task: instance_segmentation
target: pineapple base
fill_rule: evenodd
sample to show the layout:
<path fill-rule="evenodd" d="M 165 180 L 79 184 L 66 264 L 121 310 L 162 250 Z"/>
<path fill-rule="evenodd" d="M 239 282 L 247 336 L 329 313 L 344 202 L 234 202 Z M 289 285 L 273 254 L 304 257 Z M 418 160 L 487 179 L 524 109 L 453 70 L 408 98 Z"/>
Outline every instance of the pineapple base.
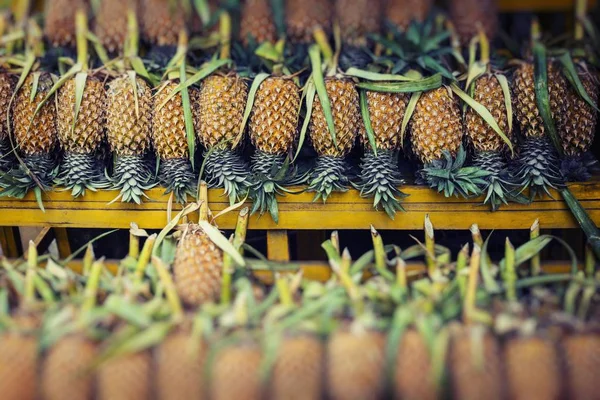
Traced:
<path fill-rule="evenodd" d="M 509 200 L 524 204 L 528 202 L 524 196 L 514 192 L 518 185 L 513 181 L 508 169 L 508 165 L 503 155 L 498 152 L 477 152 L 473 159 L 473 165 L 482 170 L 490 173 L 485 179 L 485 183 L 479 187 L 482 192 L 485 196 L 484 204 L 489 204 L 492 211 L 496 211 L 504 204 L 508 204 Z"/>
<path fill-rule="evenodd" d="M 350 183 L 348 175 L 348 165 L 343 157 L 322 156 L 318 158 L 315 166 L 309 177 L 309 186 L 307 191 L 316 193 L 313 201 L 317 201 L 321 198 L 325 203 L 328 197 L 334 192 L 346 192 Z"/>
<path fill-rule="evenodd" d="M 374 152 L 369 150 L 364 155 L 360 166 L 361 170 L 359 177 L 359 182 L 354 185 L 360 191 L 361 197 L 369 197 L 374 199 L 374 206 L 376 210 L 381 206 L 390 218 L 394 219 L 396 212 L 404 210 L 399 200 L 408 196 L 398 189 L 398 188 L 405 183 L 398 167 L 397 152 L 389 150 L 378 150 L 376 156 Z"/>
<path fill-rule="evenodd" d="M 583 182 L 588 181 L 592 178 L 592 173 L 598 169 L 598 161 L 591 152 L 586 152 L 578 156 L 566 156 L 561 162 L 561 172 L 566 182 Z"/>
<path fill-rule="evenodd" d="M 4 191 L 0 192 L 0 196 L 7 196 L 22 199 L 30 190 L 38 188 L 44 191 L 48 190 L 52 184 L 56 176 L 56 161 L 51 154 L 47 153 L 23 157 L 23 164 L 19 163 L 10 171 L 5 175 L 0 178 L 0 187 L 4 187 Z"/>
<path fill-rule="evenodd" d="M 54 182 L 58 185 L 63 186 L 68 190 L 71 190 L 72 196 L 76 198 L 85 195 L 86 190 L 96 191 L 98 189 L 106 189 L 109 185 L 94 154 L 84 154 L 66 153 L 60 167 L 58 175 Z"/>
<path fill-rule="evenodd" d="M 222 149 L 214 148 L 204 153 L 205 165 L 204 169 L 207 183 L 210 187 L 219 188 L 223 188 L 226 196 L 228 196 L 231 205 L 235 204 L 239 199 L 244 197 L 251 185 L 246 162 L 236 153 L 230 149 Z"/>
<path fill-rule="evenodd" d="M 195 194 L 196 180 L 190 161 L 186 158 L 179 158 L 175 159 L 161 160 L 160 163 L 159 178 L 160 184 L 166 188 L 165 194 L 174 193 L 177 202 L 184 204 L 187 202 L 187 196 L 189 195 L 193 197 Z"/>
<path fill-rule="evenodd" d="M 285 189 L 285 186 L 299 185 L 306 180 L 306 175 L 298 176 L 297 170 L 289 165 L 286 161 L 286 156 L 279 154 L 273 154 L 257 151 L 252 158 L 252 185 L 250 189 L 250 196 L 253 201 L 252 213 L 259 211 L 261 216 L 267 211 L 269 211 L 274 221 L 278 224 L 278 205 L 276 195 L 283 195 L 289 191 Z"/>
<path fill-rule="evenodd" d="M 564 179 L 560 170 L 560 161 L 557 152 L 548 138 L 544 137 L 534 137 L 526 139 L 520 147 L 521 151 L 512 173 L 513 178 L 524 190 L 530 188 L 530 200 L 544 193 L 550 196 L 549 188 L 558 189 L 564 187 Z"/>
<path fill-rule="evenodd" d="M 8 140 L 0 140 L 0 171 L 8 171 L 10 170 L 14 160 L 13 152 L 10 144 Z"/>
<path fill-rule="evenodd" d="M 129 202 L 141 204 L 143 198 L 148 198 L 144 191 L 148 190 L 155 186 L 154 176 L 148 164 L 143 156 L 119 156 L 117 159 L 113 176 L 109 178 L 114 188 L 120 190 L 120 195 L 116 199 L 121 198 L 122 202 Z"/>

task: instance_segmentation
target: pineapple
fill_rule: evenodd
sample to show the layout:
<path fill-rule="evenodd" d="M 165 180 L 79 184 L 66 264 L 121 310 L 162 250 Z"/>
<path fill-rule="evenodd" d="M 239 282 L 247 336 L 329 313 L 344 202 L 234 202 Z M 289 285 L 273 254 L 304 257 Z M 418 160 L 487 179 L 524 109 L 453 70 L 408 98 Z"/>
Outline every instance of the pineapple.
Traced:
<path fill-rule="evenodd" d="M 559 169 L 560 163 L 555 149 L 548 136 L 541 116 L 537 107 L 534 78 L 534 65 L 530 63 L 523 63 L 515 72 L 512 88 L 514 94 L 513 98 L 515 115 L 525 139 L 520 148 L 520 152 L 514 175 L 522 186 L 530 188 L 530 197 L 533 198 L 542 192 L 548 193 L 548 187 L 557 188 L 563 186 L 563 178 Z M 553 64 L 550 64 L 548 70 L 548 86 L 551 103 L 551 110 L 554 117 L 565 115 L 564 95 L 568 88 L 565 80 Z"/>
<path fill-rule="evenodd" d="M 8 117 L 9 113 L 9 108 L 15 85 L 15 79 L 11 74 L 5 73 L 1 73 L 0 76 L 0 172 L 8 170 L 11 166 L 13 157 L 9 137 L 9 128 L 8 124 L 10 121 Z"/>
<path fill-rule="evenodd" d="M 204 303 L 217 300 L 221 287 L 221 275 L 223 267 L 223 255 L 220 249 L 212 242 L 208 236 L 198 225 L 190 224 L 186 228 L 178 244 L 173 267 L 175 285 L 180 298 L 187 306 L 196 307 Z"/>
<path fill-rule="evenodd" d="M 480 28 L 484 29 L 487 37 L 491 39 L 495 39 L 498 29 L 498 12 L 496 0 L 451 0 L 449 5 L 450 11 L 450 17 L 463 46 L 467 46 L 473 37 L 478 34 Z"/>
<path fill-rule="evenodd" d="M 240 28 L 240 36 L 244 44 L 247 46 L 253 43 L 258 44 L 265 42 L 275 42 L 277 33 L 273 17 L 273 13 L 269 0 L 244 0 L 242 6 Z"/>
<path fill-rule="evenodd" d="M 259 400 L 263 398 L 262 384 L 260 379 L 259 372 L 262 356 L 260 348 L 255 344 L 251 342 L 243 342 L 228 346 L 220 350 L 213 361 L 211 369 L 210 398 L 214 400 L 227 400 L 234 399 Z"/>
<path fill-rule="evenodd" d="M 438 394 L 436 385 L 432 378 L 432 363 L 430 351 L 422 335 L 417 330 L 411 329 L 405 332 L 402 337 L 396 358 L 396 364 L 393 378 L 395 399 L 411 399 L 434 400 L 438 398 Z"/>
<path fill-rule="evenodd" d="M 34 335 L 22 332 L 7 332 L 0 335 L 0 384 L 1 396 L 3 400 L 33 400 L 37 398 L 37 368 L 38 348 L 37 339 Z"/>
<path fill-rule="evenodd" d="M 44 35 L 53 47 L 75 47 L 76 41 L 76 34 L 75 15 L 77 10 L 83 10 L 87 12 L 88 5 L 86 0 L 54 0 L 46 2 Z"/>
<path fill-rule="evenodd" d="M 250 139 L 256 150 L 252 158 L 252 171 L 254 175 L 254 184 L 251 190 L 251 195 L 254 204 L 252 212 L 260 211 L 261 215 L 268 209 L 277 224 L 278 218 L 276 194 L 281 194 L 285 192 L 284 185 L 299 184 L 304 178 L 297 179 L 295 171 L 283 171 L 285 159 L 296 141 L 298 134 L 299 109 L 301 100 L 298 86 L 290 79 L 279 76 L 272 76 L 262 82 L 256 94 L 250 117 L 249 130 Z"/>
<path fill-rule="evenodd" d="M 449 356 L 449 367 L 453 397 L 466 400 L 473 399 L 501 399 L 503 390 L 502 365 L 500 355 L 500 348 L 499 344 L 494 336 L 478 329 L 463 328 L 462 331 L 456 332 L 451 341 Z"/>
<path fill-rule="evenodd" d="M 330 0 L 286 0 L 286 27 L 288 40 L 293 43 L 304 44 L 308 44 L 313 42 L 313 36 L 315 29 L 321 29 L 329 36 L 332 24 L 331 21 L 333 12 L 333 8 Z"/>
<path fill-rule="evenodd" d="M 385 360 L 385 337 L 381 332 L 371 331 L 353 332 L 341 329 L 335 332 L 330 336 L 327 348 L 327 393 L 330 398 L 343 400 L 348 399 L 381 399 L 385 388 L 384 370 Z"/>
<path fill-rule="evenodd" d="M 137 9 L 137 0 L 104 0 L 100 2 L 100 6 L 96 16 L 94 31 L 100 42 L 109 53 L 119 53 L 123 52 L 126 37 L 128 30 L 128 20 L 127 15 L 130 8 Z"/>
<path fill-rule="evenodd" d="M 369 119 L 374 135 L 376 152 L 372 150 L 365 128 L 360 130 L 362 143 L 365 147 L 365 153 L 362 159 L 361 167 L 360 180 L 357 185 L 361 192 L 361 196 L 375 197 L 374 206 L 376 209 L 381 205 L 390 218 L 394 218 L 396 212 L 403 209 L 398 199 L 406 196 L 397 188 L 404 183 L 398 167 L 397 157 L 401 146 L 401 128 L 410 96 L 403 93 L 387 93 L 372 91 L 366 91 Z"/>
<path fill-rule="evenodd" d="M 203 398 L 203 394 L 205 390 L 203 367 L 206 349 L 204 345 L 196 346 L 197 342 L 196 338 L 191 337 L 189 333 L 181 332 L 176 332 L 167 337 L 156 349 L 156 368 L 157 400 L 179 400 L 185 398 L 191 400 L 199 400 Z"/>
<path fill-rule="evenodd" d="M 142 36 L 144 40 L 153 45 L 161 47 L 167 46 L 170 47 L 176 47 L 178 43 L 178 38 L 181 31 L 186 29 L 186 23 L 185 14 L 180 4 L 181 0 L 141 0 L 140 8 L 141 12 L 140 16 L 142 31 Z"/>
<path fill-rule="evenodd" d="M 81 334 L 64 337 L 52 346 L 46 355 L 41 372 L 41 383 L 42 399 L 47 400 L 82 399 L 92 399 L 94 394 L 94 380 L 90 368 L 96 356 L 96 345 Z"/>
<path fill-rule="evenodd" d="M 41 191 L 49 188 L 55 176 L 56 159 L 53 153 L 57 143 L 57 115 L 53 96 L 45 103 L 37 114 L 34 114 L 38 105 L 47 95 L 54 84 L 52 76 L 44 72 L 33 72 L 27 77 L 15 98 L 12 111 L 13 119 L 13 130 L 15 145 L 22 158 L 24 165 L 18 164 L 11 172 L 13 182 L 7 186 L 3 194 L 19 198 L 23 197 L 32 189 L 39 195 Z M 36 83 L 36 93 L 31 93 Z M 34 102 L 30 101 L 33 94 Z"/>
<path fill-rule="evenodd" d="M 309 132 L 312 144 L 318 156 L 317 163 L 310 177 L 310 184 L 308 190 L 316 192 L 315 201 L 321 198 L 326 201 L 333 191 L 346 191 L 349 180 L 346 175 L 348 168 L 344 159 L 352 149 L 362 123 L 359 102 L 359 95 L 352 80 L 331 77 L 325 78 L 325 84 L 332 111 L 334 121 L 337 146 L 333 142 L 319 97 L 315 96 L 313 109 L 309 126 Z"/>
<path fill-rule="evenodd" d="M 557 399 L 561 398 L 561 375 L 559 357 L 554 344 L 550 341 L 534 337 L 509 340 L 504 349 L 504 357 L 506 368 L 509 395 L 510 399 Z"/>
<path fill-rule="evenodd" d="M 161 107 L 167 98 L 179 85 L 178 81 L 166 81 L 159 88 L 154 99 L 152 118 L 152 143 L 157 155 L 161 159 L 159 175 L 161 183 L 167 188 L 167 193 L 173 192 L 180 203 L 186 203 L 188 194 L 192 194 L 195 184 L 195 177 L 191 166 L 184 115 L 184 107 L 181 93 L 178 93 L 170 99 Z M 196 88 L 187 88 L 190 98 L 194 98 Z"/>
<path fill-rule="evenodd" d="M 112 358 L 103 363 L 97 372 L 98 400 L 144 400 L 150 398 L 152 393 L 151 388 L 152 383 L 151 378 L 152 360 L 150 352 L 145 351 L 132 354 L 127 354 Z"/>
<path fill-rule="evenodd" d="M 324 362 L 325 348 L 319 339 L 313 336 L 305 335 L 298 335 L 285 338 L 280 345 L 273 368 L 270 384 L 270 398 L 277 399 L 317 399 L 322 397 L 324 369 Z"/>
<path fill-rule="evenodd" d="M 200 90 L 196 97 L 193 97 L 195 130 L 200 143 L 208 150 L 204 153 L 206 180 L 210 186 L 223 188 L 232 205 L 245 195 L 250 185 L 247 165 L 236 151 L 236 146 L 241 139 L 239 130 L 242 124 L 248 93 L 247 85 L 240 76 L 234 73 L 225 75 L 217 74 L 211 75 L 202 82 Z"/>
<path fill-rule="evenodd" d="M 566 369 L 566 380 L 567 398 L 572 399 L 598 399 L 598 393 L 597 387 L 598 379 L 598 371 L 600 371 L 600 338 L 597 334 L 591 333 L 586 333 L 582 334 L 577 334 L 564 338 L 561 343 L 563 352 Z"/>
<path fill-rule="evenodd" d="M 379 33 L 381 29 L 382 9 L 382 0 L 335 0 L 335 14 L 340 26 L 342 39 L 346 44 L 357 47 L 364 46 L 367 44 L 367 35 L 373 33 Z"/>
<path fill-rule="evenodd" d="M 75 94 L 76 78 L 69 79 L 59 90 L 57 102 L 58 106 L 57 118 L 58 126 L 58 137 L 61 148 L 65 154 L 57 179 L 57 183 L 71 190 L 74 198 L 84 195 L 86 189 L 93 190 L 106 185 L 102 180 L 102 171 L 96 160 L 95 155 L 104 139 L 106 100 L 106 93 L 103 82 L 96 78 L 89 76 L 86 80 L 78 116 L 75 120 Z"/>
<path fill-rule="evenodd" d="M 388 21 L 397 26 L 401 29 L 406 30 L 413 21 L 420 23 L 426 19 L 430 12 L 433 5 L 433 0 L 387 0 L 385 11 L 385 15 Z"/>

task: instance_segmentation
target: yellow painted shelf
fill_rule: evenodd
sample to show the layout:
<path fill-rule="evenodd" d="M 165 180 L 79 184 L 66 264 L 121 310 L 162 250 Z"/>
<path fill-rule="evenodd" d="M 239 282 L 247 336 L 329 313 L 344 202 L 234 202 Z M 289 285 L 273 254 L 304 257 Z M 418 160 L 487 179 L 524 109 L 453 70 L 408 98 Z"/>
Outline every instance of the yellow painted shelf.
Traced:
<path fill-rule="evenodd" d="M 362 199 L 356 190 L 332 195 L 326 204 L 313 201 L 313 193 L 302 193 L 279 198 L 280 220 L 277 226 L 268 214 L 261 216 L 255 215 L 250 218 L 249 229 L 258 230 L 281 230 L 368 229 L 371 224 L 381 230 L 421 230 L 425 215 L 429 213 L 436 229 L 467 229 L 475 222 L 483 229 L 527 229 L 535 219 L 539 218 L 543 228 L 577 228 L 577 224 L 558 192 L 552 192 L 552 196 L 537 200 L 528 205 L 510 204 L 493 213 L 481 204 L 482 199 L 467 200 L 456 198 L 446 198 L 426 187 L 406 186 L 402 190 L 410 196 L 403 202 L 406 212 L 398 213 L 394 221 L 384 213 L 373 209 L 371 199 Z M 72 199 L 69 192 L 55 191 L 44 194 L 45 213 L 40 211 L 32 194 L 21 200 L 0 198 L 0 226 L 49 226 L 63 228 L 128 228 L 131 222 L 137 223 L 141 228 L 159 229 L 167 225 L 167 197 L 159 187 L 148 193 L 151 200 L 141 205 L 109 202 L 118 194 L 110 191 L 88 192 L 84 198 Z M 600 180 L 587 183 L 571 184 L 570 188 L 594 221 L 600 224 Z M 209 190 L 210 208 L 214 216 L 229 206 L 221 190 Z M 222 230 L 234 228 L 237 212 L 232 212 L 218 218 L 216 222 Z M 175 205 L 174 210 L 180 209 L 180 205 Z M 197 218 L 192 214 L 191 219 Z"/>

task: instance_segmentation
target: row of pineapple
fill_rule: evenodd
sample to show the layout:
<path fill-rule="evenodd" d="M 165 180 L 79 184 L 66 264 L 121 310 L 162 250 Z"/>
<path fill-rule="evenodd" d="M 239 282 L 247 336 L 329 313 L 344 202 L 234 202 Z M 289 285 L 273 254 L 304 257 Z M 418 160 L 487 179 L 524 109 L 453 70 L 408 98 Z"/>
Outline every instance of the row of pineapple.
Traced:
<path fill-rule="evenodd" d="M 201 186 L 201 203 L 187 206 L 160 234 L 149 235 L 132 224 L 128 256 L 111 269 L 103 258 L 95 259 L 91 243 L 87 248 L 79 274 L 66 267 L 72 260 L 61 261 L 38 253 L 32 241 L 25 261 L 10 263 L 3 259 L 0 276 L 0 390 L 4 399 L 157 399 L 303 398 L 367 399 L 388 398 L 418 398 L 501 399 L 505 398 L 592 399 L 598 396 L 596 384 L 600 367 L 600 289 L 596 258 L 590 251 L 580 272 L 575 258 L 570 273 L 548 274 L 540 261 L 540 253 L 554 238 L 540 234 L 537 221 L 531 229 L 531 240 L 516 249 L 507 237 L 504 259 L 492 262 L 487 251 L 489 237 L 485 241 L 475 224 L 471 229 L 473 243 L 465 245 L 456 255 L 436 241 L 432 222 L 426 217 L 423 242 L 405 249 L 385 244 L 377 231 L 372 228 L 373 250 L 353 261 L 348 249 L 343 250 L 335 233 L 324 244 L 333 274 L 325 283 L 306 279 L 296 265 L 275 263 L 242 257 L 249 248 L 244 242 L 249 209 L 241 210 L 235 233 L 229 242 L 208 219 L 205 184 Z M 176 225 L 199 208 L 199 223 Z M 260 271 L 272 273 L 273 282 L 256 279 Z M 425 269 L 407 267 L 413 260 L 424 260 Z"/>
<path fill-rule="evenodd" d="M 457 31 L 463 35 L 458 10 L 452 12 L 456 26 L 440 17 L 389 29 L 387 35 L 377 35 L 378 27 L 354 27 L 346 13 L 377 10 L 362 3 L 336 4 L 335 50 L 331 48 L 327 23 L 307 24 L 308 34 L 300 35 L 315 43 L 308 48 L 297 43 L 288 46 L 260 30 L 275 23 L 269 2 L 247 1 L 241 7 L 241 29 L 247 58 L 240 57 L 231 46 L 232 22 L 229 12 L 214 12 L 218 17 L 219 33 L 209 30 L 200 45 L 179 31 L 176 53 L 165 66 L 160 83 L 140 56 L 137 8 L 126 2 L 103 1 L 96 7 L 96 36 L 87 31 L 87 20 L 81 7 L 60 7 L 60 2 L 49 2 L 44 33 L 51 43 L 77 46 L 77 60 L 59 60 L 69 69 L 58 79 L 41 69 L 39 60 L 43 53 L 40 31 L 33 22 L 6 35 L 6 71 L 2 76 L 3 125 L 3 164 L 2 195 L 22 197 L 32 189 L 41 203 L 42 192 L 54 183 L 72 190 L 74 196 L 82 195 L 86 189 L 117 188 L 123 201 L 142 202 L 144 191 L 155 185 L 156 169 L 162 184 L 182 202 L 195 193 L 195 181 L 199 171 L 211 185 L 224 188 L 232 204 L 250 194 L 256 211 L 278 217 L 276 196 L 291 191 L 285 187 L 305 182 L 324 201 L 334 191 L 345 191 L 352 184 L 392 217 L 401 209 L 403 177 L 397 164 L 400 150 L 413 154 L 424 166 L 417 179 L 446 195 L 484 196 L 494 209 L 510 200 L 527 202 L 521 193 L 528 188 L 532 197 L 551 188 L 563 188 L 565 179 L 586 179 L 594 162 L 588 155 L 596 127 L 597 84 L 592 65 L 594 53 L 578 33 L 575 51 L 545 48 L 535 27 L 524 59 L 497 68 L 486 32 L 480 29 L 469 43 L 469 62 L 463 61 Z M 152 1 L 138 10 L 147 40 L 160 46 L 174 44 L 153 40 L 148 27 L 177 26 L 174 22 L 158 23 L 173 14 L 168 2 Z M 319 158 L 310 174 L 299 173 L 293 165 L 307 134 Z M 347 157 L 359 137 L 365 149 L 359 175 L 351 180 Z M 186 59 L 195 43 L 214 58 L 194 69 Z M 239 152 L 246 130 L 256 150 L 249 168 Z M 99 150 L 105 140 L 116 161 L 105 173 Z M 121 47 L 110 46 L 104 32 L 119 32 Z M 87 51 L 90 43 L 103 65 L 95 69 Z M 201 165 L 194 156 L 197 141 L 206 149 Z M 481 3 L 470 8 L 491 16 L 492 7 Z M 299 13 L 290 1 L 288 8 L 288 28 L 295 26 L 289 19 Z M 104 15 L 119 15 L 120 27 L 101 27 L 114 19 Z M 56 35 L 66 35 L 59 27 L 75 33 L 72 39 L 58 40 Z M 251 67 L 254 54 L 263 60 L 257 71 Z M 158 170 L 148 155 L 151 148 L 157 153 Z M 121 55 L 111 60 L 101 44 Z M 15 51 L 11 38 L 24 44 L 24 51 Z M 209 27 L 216 18 L 197 13 Z M 57 169 L 56 143 L 64 155 Z M 471 167 L 463 143 L 473 150 Z M 516 143 L 517 124 L 524 139 Z M 410 18 L 423 19 L 421 10 Z M 19 82 L 9 73 L 16 69 Z M 494 28 L 488 22 L 477 27 Z M 486 22 L 482 15 L 473 21 Z"/>

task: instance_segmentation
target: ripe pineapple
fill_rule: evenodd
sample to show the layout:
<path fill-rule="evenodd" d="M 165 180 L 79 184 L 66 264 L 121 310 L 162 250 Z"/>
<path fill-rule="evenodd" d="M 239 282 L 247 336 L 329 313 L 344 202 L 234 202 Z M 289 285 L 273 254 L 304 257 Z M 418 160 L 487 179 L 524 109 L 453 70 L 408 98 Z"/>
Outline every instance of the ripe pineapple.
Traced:
<path fill-rule="evenodd" d="M 365 153 L 362 160 L 358 186 L 362 196 L 375 198 L 374 205 L 375 209 L 381 205 L 390 218 L 394 218 L 396 212 L 403 209 L 398 199 L 406 196 L 397 188 L 404 183 L 398 167 L 397 157 L 401 146 L 401 133 L 402 123 L 410 96 L 403 93 L 385 93 L 373 91 L 366 91 L 370 123 L 373 130 L 376 147 L 376 154 L 371 148 L 365 128 L 360 130 L 362 143 L 365 147 Z"/>
<path fill-rule="evenodd" d="M 128 74 L 118 78 L 109 83 L 107 93 L 107 121 L 106 132 L 109 145 L 116 158 L 116 164 L 111 181 L 116 188 L 121 190 L 122 201 L 141 203 L 144 192 L 153 186 L 153 173 L 145 158 L 150 146 L 150 142 L 152 134 L 152 114 L 153 100 L 151 87 L 140 77 L 135 77 L 135 88 Z"/>
<path fill-rule="evenodd" d="M 82 9 L 87 12 L 88 6 L 87 0 L 53 0 L 46 2 L 44 34 L 53 47 L 75 47 L 76 41 L 75 15 L 77 10 Z"/>
<path fill-rule="evenodd" d="M 473 37 L 477 35 L 480 27 L 484 30 L 487 37 L 491 39 L 495 39 L 498 29 L 498 12 L 496 0 L 451 0 L 450 5 L 450 16 L 462 44 L 467 47 Z"/>
<path fill-rule="evenodd" d="M 298 135 L 298 127 L 300 99 L 299 89 L 292 79 L 277 76 L 273 76 L 263 81 L 256 94 L 250 117 L 249 130 L 250 139 L 256 150 L 252 158 L 252 171 L 254 175 L 254 184 L 251 190 L 251 196 L 253 200 L 253 213 L 259 210 L 262 215 L 268 209 L 275 222 L 278 222 L 276 194 L 282 194 L 285 190 L 283 186 L 298 183 L 302 180 L 296 179 L 294 171 L 282 173 L 286 157 L 291 150 Z"/>
<path fill-rule="evenodd" d="M 1 396 L 3 400 L 32 400 L 36 399 L 37 393 L 37 361 L 38 349 L 37 338 L 33 335 L 22 332 L 6 332 L 0 335 L 0 384 Z"/>
<path fill-rule="evenodd" d="M 157 155 L 160 159 L 160 166 L 159 177 L 162 185 L 167 188 L 167 193 L 173 192 L 180 203 L 186 203 L 188 194 L 193 194 L 195 183 L 195 178 L 189 158 L 189 152 L 184 115 L 184 108 L 181 93 L 176 93 L 162 108 L 161 106 L 172 91 L 178 87 L 178 81 L 167 81 L 161 85 L 154 99 L 152 118 L 152 143 Z M 195 94 L 196 88 L 187 88 L 191 100 Z"/>
<path fill-rule="evenodd" d="M 213 187 L 220 187 L 225 189 L 225 195 L 229 197 L 230 203 L 233 204 L 245 195 L 250 185 L 247 165 L 236 151 L 237 142 L 243 140 L 239 136 L 239 130 L 243 120 L 243 116 L 247 100 L 247 84 L 235 72 L 227 75 L 214 74 L 205 79 L 197 96 L 191 99 L 194 106 L 194 122 L 196 134 L 200 142 L 207 150 L 204 155 L 206 179 L 209 185 Z"/>
<path fill-rule="evenodd" d="M 394 397 L 397 399 L 411 399 L 434 400 L 439 397 L 436 385 L 433 379 L 432 363 L 430 351 L 424 339 L 418 331 L 411 329 L 404 333 L 401 340 L 396 358 L 396 362 L 393 380 L 394 386 Z"/>
<path fill-rule="evenodd" d="M 342 39 L 348 45 L 359 47 L 367 45 L 367 35 L 373 33 L 378 33 L 381 31 L 382 5 L 382 0 L 335 0 L 335 14 L 340 26 Z"/>
<path fill-rule="evenodd" d="M 186 17 L 179 0 L 141 0 L 140 10 L 141 10 L 140 18 L 142 30 L 142 36 L 146 42 L 150 43 L 157 46 L 169 46 L 173 47 L 177 46 L 179 34 L 181 31 L 186 29 Z"/>
<path fill-rule="evenodd" d="M 502 399 L 503 386 L 502 367 L 499 344 L 493 335 L 481 331 L 471 330 L 465 328 L 455 334 L 451 341 L 449 356 L 449 367 L 453 397 L 466 400 L 473 399 Z"/>
<path fill-rule="evenodd" d="M 244 44 L 247 46 L 252 43 L 257 44 L 265 42 L 275 42 L 277 33 L 270 2 L 269 0 L 244 0 L 242 6 L 240 28 L 240 36 Z"/>
<path fill-rule="evenodd" d="M 317 337 L 306 335 L 299 335 L 285 338 L 280 345 L 270 381 L 270 398 L 277 399 L 317 399 L 322 397 L 324 369 L 324 346 Z"/>
<path fill-rule="evenodd" d="M 41 374 L 41 385 L 42 399 L 47 400 L 84 399 L 92 399 L 94 394 L 94 379 L 90 368 L 96 356 L 96 347 L 94 343 L 80 335 L 71 335 L 61 339 L 50 348 L 45 358 Z"/>
<path fill-rule="evenodd" d="M 133 354 L 125 354 L 108 360 L 99 367 L 97 374 L 98 400 L 144 400 L 151 397 L 152 389 L 151 373 L 152 367 L 152 361 L 151 354 L 146 351 Z"/>
<path fill-rule="evenodd" d="M 561 399 L 561 380 L 560 361 L 555 345 L 550 341 L 535 337 L 510 340 L 506 345 L 504 351 L 505 368 L 507 375 L 508 389 L 510 399 L 530 399 L 534 398 L 545 399 Z"/>
<path fill-rule="evenodd" d="M 566 367 L 566 374 L 567 398 L 572 399 L 598 399 L 598 394 L 597 386 L 598 382 L 598 371 L 600 371 L 600 338 L 597 334 L 591 333 L 578 334 L 564 338 L 561 343 Z"/>
<path fill-rule="evenodd" d="M 6 171 L 11 167 L 12 161 L 11 147 L 8 135 L 9 133 L 8 124 L 10 120 L 8 119 L 10 102 L 15 86 L 15 79 L 11 74 L 1 73 L 0 76 L 0 171 Z"/>
<path fill-rule="evenodd" d="M 313 32 L 318 28 L 322 29 L 328 36 L 331 32 L 333 8 L 330 0 L 286 0 L 286 27 L 288 40 L 293 43 L 308 44 L 313 42 Z"/>
<path fill-rule="evenodd" d="M 3 194 L 19 198 L 24 197 L 31 189 L 38 190 L 47 189 L 51 184 L 55 176 L 55 169 L 56 161 L 53 152 L 57 143 L 57 118 L 54 97 L 44 104 L 36 116 L 35 111 L 39 103 L 46 97 L 53 85 L 53 78 L 49 73 L 41 72 L 34 72 L 27 77 L 14 100 L 12 112 L 13 120 L 13 132 L 15 145 L 22 158 L 24 165 L 19 164 L 11 171 L 12 181 L 7 185 Z M 35 81 L 37 87 L 33 103 L 31 99 Z"/>
<path fill-rule="evenodd" d="M 327 350 L 327 393 L 329 398 L 342 399 L 377 399 L 382 397 L 384 391 L 385 337 L 382 333 L 374 331 L 352 332 L 348 330 L 339 330 L 330 335 Z"/>
<path fill-rule="evenodd" d="M 548 193 L 548 187 L 555 188 L 563 186 L 563 178 L 559 169 L 560 163 L 555 149 L 548 136 L 541 116 L 537 107 L 534 78 L 534 67 L 532 63 L 523 63 L 515 72 L 512 86 L 515 115 L 525 140 L 520 147 L 520 152 L 514 175 L 522 187 L 530 187 L 530 197 L 533 198 L 542 192 Z M 551 102 L 551 110 L 554 118 L 565 114 L 563 96 L 567 89 L 566 82 L 554 65 L 550 64 L 548 70 L 548 85 Z"/>
<path fill-rule="evenodd" d="M 128 30 L 128 25 L 127 14 L 129 10 L 137 8 L 137 0 L 102 0 L 99 9 L 95 19 L 95 34 L 101 43 L 109 53 L 122 53 Z"/>
<path fill-rule="evenodd" d="M 310 177 L 310 184 L 308 190 L 316 192 L 315 201 L 321 198 L 326 201 L 333 191 L 346 191 L 349 181 L 347 175 L 347 166 L 344 159 L 352 149 L 362 123 L 359 102 L 359 97 L 354 84 L 351 80 L 330 77 L 325 79 L 326 88 L 333 115 L 337 144 L 336 148 L 330 133 L 319 97 L 315 96 L 314 104 L 309 127 L 309 132 L 312 144 L 318 155 L 317 163 Z"/>
<path fill-rule="evenodd" d="M 385 14 L 387 20 L 401 29 L 406 30 L 413 21 L 419 23 L 425 20 L 429 14 L 433 5 L 433 0 L 388 0 L 386 5 Z"/>
<path fill-rule="evenodd" d="M 259 375 L 259 369 L 262 357 L 261 350 L 257 345 L 251 342 L 245 343 L 246 342 L 228 346 L 220 350 L 213 361 L 211 371 L 210 394 L 210 398 L 214 400 L 225 400 L 236 399 L 259 400 L 263 398 L 262 384 Z"/>
<path fill-rule="evenodd" d="M 220 294 L 221 284 L 221 275 L 223 267 L 223 253 L 210 239 L 198 225 L 190 224 L 187 228 L 178 244 L 173 268 L 175 285 L 180 298 L 187 306 L 196 307 L 207 302 L 216 300 Z"/>
<path fill-rule="evenodd" d="M 203 394 L 205 390 L 203 367 L 206 349 L 204 345 L 199 345 L 196 338 L 192 338 L 188 333 L 182 332 L 176 332 L 167 337 L 156 349 L 156 386 L 158 400 L 179 400 L 185 398 L 191 400 L 199 400 L 203 398 Z"/>
<path fill-rule="evenodd" d="M 58 127 L 58 137 L 61 148 L 65 154 L 57 180 L 57 183 L 71 190 L 74 198 L 84 195 L 86 189 L 93 190 L 107 185 L 102 181 L 103 173 L 96 160 L 95 156 L 104 138 L 106 102 L 106 93 L 103 82 L 93 76 L 88 76 L 86 81 L 78 116 L 75 121 L 75 94 L 76 78 L 70 78 L 58 91 L 58 111 L 57 115 Z"/>

